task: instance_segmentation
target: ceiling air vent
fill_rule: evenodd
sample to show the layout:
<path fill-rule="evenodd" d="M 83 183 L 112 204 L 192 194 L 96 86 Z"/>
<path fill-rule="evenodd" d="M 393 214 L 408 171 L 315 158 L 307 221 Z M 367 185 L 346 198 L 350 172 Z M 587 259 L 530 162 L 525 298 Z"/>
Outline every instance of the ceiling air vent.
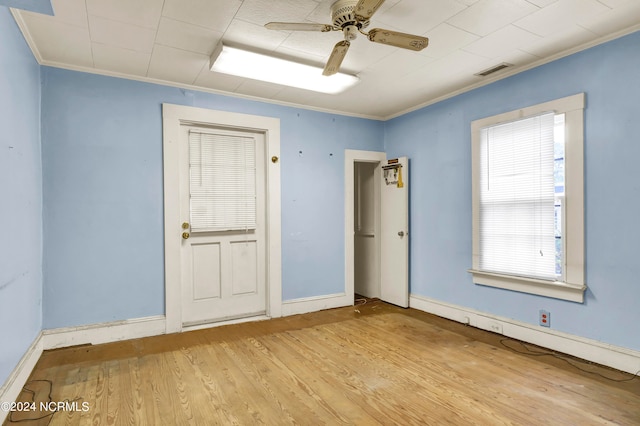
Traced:
<path fill-rule="evenodd" d="M 513 66 L 513 64 L 506 63 L 502 63 L 495 66 L 475 74 L 473 75 L 484 77 L 509 67 Z"/>

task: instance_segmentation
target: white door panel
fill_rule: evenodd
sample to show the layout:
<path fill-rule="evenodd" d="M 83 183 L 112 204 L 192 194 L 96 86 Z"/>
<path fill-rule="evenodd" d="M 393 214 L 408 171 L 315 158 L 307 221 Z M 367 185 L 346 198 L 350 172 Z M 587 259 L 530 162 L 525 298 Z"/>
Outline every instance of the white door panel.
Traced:
<path fill-rule="evenodd" d="M 220 243 L 214 242 L 215 243 L 191 244 L 192 256 L 192 286 L 185 286 L 186 289 L 192 289 L 193 294 L 189 293 L 187 297 L 194 300 L 203 300 L 221 297 L 221 261 L 220 257 L 221 253 L 220 247 Z"/>
<path fill-rule="evenodd" d="M 409 307 L 408 270 L 409 228 L 408 211 L 408 177 L 409 173 L 407 156 L 392 160 L 389 160 L 382 165 L 383 170 L 381 182 L 381 279 L 380 284 L 382 300 L 403 307 Z"/>
<path fill-rule="evenodd" d="M 230 247 L 231 259 L 231 296 L 241 295 L 256 294 L 259 290 L 259 286 L 257 250 L 258 243 L 255 241 L 238 241 L 231 243 Z"/>
<path fill-rule="evenodd" d="M 255 140 L 256 190 L 255 204 L 256 212 L 255 229 L 235 229 L 214 231 L 205 229 L 201 231 L 193 230 L 187 225 L 181 243 L 182 324 L 186 326 L 263 314 L 266 314 L 266 272 L 265 221 L 266 217 L 265 174 L 264 134 L 215 129 L 204 129 L 204 131 L 227 138 L 226 142 L 235 136 L 245 141 L 251 137 Z M 181 130 L 180 165 L 180 216 L 183 223 L 190 224 L 192 217 L 190 195 L 193 191 L 191 187 L 197 179 L 190 179 L 190 173 L 201 173 L 201 169 L 189 164 L 189 131 L 197 128 L 186 124 Z M 219 191 L 211 197 L 211 203 L 217 208 L 214 203 L 225 203 L 220 197 L 220 192 L 224 193 L 225 188 L 218 185 Z M 229 181 L 230 176 L 222 176 L 217 171 L 212 179 Z M 231 179 L 238 180 L 242 178 L 234 175 Z M 202 209 L 202 201 L 199 199 L 199 208 Z M 216 162 L 220 161 L 219 157 L 215 157 Z"/>

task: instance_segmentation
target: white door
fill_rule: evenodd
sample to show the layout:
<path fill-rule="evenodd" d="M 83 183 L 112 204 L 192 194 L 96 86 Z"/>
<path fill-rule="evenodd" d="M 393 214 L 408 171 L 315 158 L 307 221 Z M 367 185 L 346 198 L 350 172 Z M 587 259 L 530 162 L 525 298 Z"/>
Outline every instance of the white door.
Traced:
<path fill-rule="evenodd" d="M 180 212 L 182 235 L 180 253 L 181 274 L 182 324 L 188 326 L 224 320 L 266 314 L 266 264 L 265 229 L 266 225 L 265 194 L 265 134 L 245 131 L 201 127 L 194 125 L 181 125 L 180 151 Z"/>
<path fill-rule="evenodd" d="M 399 157 L 382 163 L 380 203 L 381 215 L 381 247 L 380 254 L 381 264 L 380 278 L 381 300 L 403 307 L 409 307 L 408 268 L 409 230 L 408 211 L 408 161 L 406 157 Z"/>

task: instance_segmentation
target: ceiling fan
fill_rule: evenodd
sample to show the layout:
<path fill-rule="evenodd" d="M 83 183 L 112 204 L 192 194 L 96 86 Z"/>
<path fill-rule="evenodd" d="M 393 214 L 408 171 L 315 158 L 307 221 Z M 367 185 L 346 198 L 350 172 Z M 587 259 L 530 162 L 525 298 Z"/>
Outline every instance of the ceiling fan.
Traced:
<path fill-rule="evenodd" d="M 336 0 L 331 7 L 332 24 L 272 22 L 265 24 L 266 29 L 277 30 L 310 31 L 328 32 L 333 31 L 343 31 L 344 39 L 336 44 L 323 71 L 323 75 L 330 76 L 337 73 L 350 45 L 350 41 L 356 38 L 358 32 L 368 37 L 370 41 L 417 51 L 424 49 L 428 44 L 428 38 L 384 29 L 374 28 L 367 32 L 362 31 L 370 24 L 370 19 L 385 0 Z"/>

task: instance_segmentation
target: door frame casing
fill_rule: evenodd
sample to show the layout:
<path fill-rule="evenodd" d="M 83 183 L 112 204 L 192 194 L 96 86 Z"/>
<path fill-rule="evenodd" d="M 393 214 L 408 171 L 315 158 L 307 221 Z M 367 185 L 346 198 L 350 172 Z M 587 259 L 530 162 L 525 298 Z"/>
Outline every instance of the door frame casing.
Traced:
<path fill-rule="evenodd" d="M 280 119 L 274 118 L 163 103 L 162 107 L 163 125 L 163 168 L 164 190 L 164 233 L 165 255 L 165 302 L 166 334 L 183 331 L 182 317 L 180 249 L 181 251 L 180 184 L 179 175 L 180 165 L 179 145 L 181 141 L 180 131 L 181 125 L 199 125 L 263 133 L 265 138 L 266 204 L 266 294 L 266 316 L 273 318 L 280 317 L 282 313 L 281 229 L 280 166 L 278 160 L 272 163 L 271 158 L 280 159 Z"/>
<path fill-rule="evenodd" d="M 354 227 L 354 205 L 355 201 L 354 186 L 354 171 L 356 162 L 383 163 L 387 158 L 385 152 L 357 150 L 351 150 L 347 149 L 345 152 L 345 250 L 345 292 L 347 296 L 351 298 L 351 304 L 354 304 L 355 278 L 355 270 L 354 266 L 355 260 Z M 381 176 L 380 169 L 378 167 L 374 173 L 374 178 L 376 182 L 380 182 Z M 380 198 L 378 197 L 375 208 L 379 209 Z M 377 250 L 380 251 L 379 237 L 378 239 Z"/>

